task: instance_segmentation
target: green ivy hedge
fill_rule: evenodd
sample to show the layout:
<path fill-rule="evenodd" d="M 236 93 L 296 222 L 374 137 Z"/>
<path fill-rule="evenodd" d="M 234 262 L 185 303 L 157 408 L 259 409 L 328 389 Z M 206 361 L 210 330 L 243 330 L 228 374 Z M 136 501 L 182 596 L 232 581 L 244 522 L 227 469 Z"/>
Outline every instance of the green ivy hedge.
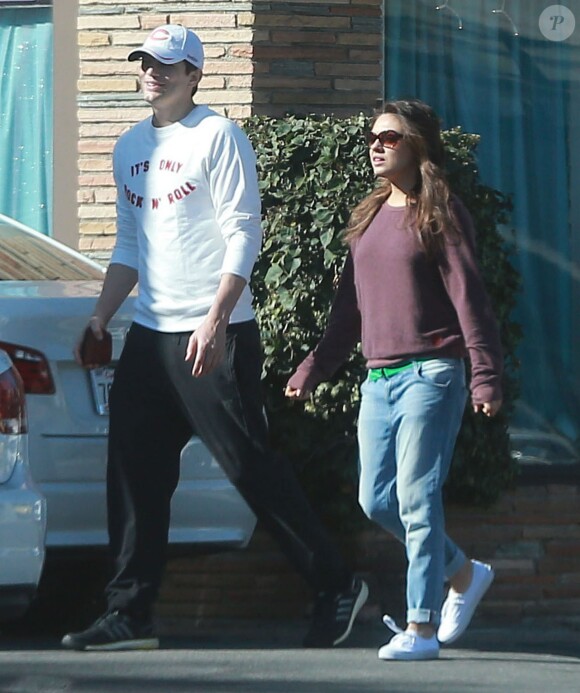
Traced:
<path fill-rule="evenodd" d="M 279 120 L 257 115 L 246 120 L 243 126 L 256 149 L 265 223 L 264 246 L 252 279 L 264 347 L 264 381 L 273 445 L 291 457 L 308 492 L 321 513 L 344 527 L 362 516 L 356 502 L 357 465 L 355 432 L 360 383 L 364 376 L 364 361 L 357 351 L 331 382 L 320 385 L 309 403 L 295 403 L 284 398 L 284 388 L 289 376 L 322 335 L 346 251 L 342 236 L 350 210 L 372 189 L 373 181 L 364 135 L 369 125 L 368 117 L 360 115 L 348 118 L 290 116 Z M 482 505 L 492 503 L 515 479 L 516 467 L 511 458 L 507 426 L 516 392 L 517 362 L 515 352 L 521 330 L 510 318 L 519 286 L 519 277 L 510 262 L 509 251 L 497 228 L 509 220 L 510 202 L 504 195 L 480 183 L 475 158 L 478 137 L 455 129 L 444 132 L 450 182 L 472 213 L 477 228 L 480 263 L 500 326 L 506 359 L 505 408 L 493 420 L 466 411 L 446 489 L 447 498 L 457 502 Z"/>

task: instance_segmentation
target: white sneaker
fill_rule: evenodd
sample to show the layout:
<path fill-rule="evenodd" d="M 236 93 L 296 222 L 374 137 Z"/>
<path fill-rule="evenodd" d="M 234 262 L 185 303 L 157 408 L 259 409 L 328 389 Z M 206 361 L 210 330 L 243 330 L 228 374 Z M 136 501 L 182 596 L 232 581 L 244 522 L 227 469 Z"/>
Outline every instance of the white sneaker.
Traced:
<path fill-rule="evenodd" d="M 396 633 L 389 642 L 380 648 L 378 653 L 378 657 L 383 660 L 404 660 L 408 661 L 417 660 L 426 660 L 437 659 L 439 656 L 439 644 L 435 635 L 429 638 L 425 638 L 415 633 L 407 631 L 402 631 L 389 616 L 385 615 L 383 618 L 383 622 Z"/>
<path fill-rule="evenodd" d="M 472 559 L 473 573 L 471 584 L 465 592 L 459 594 L 451 587 L 442 608 L 440 625 L 436 635 L 440 643 L 450 644 L 461 636 L 468 626 L 478 604 L 493 581 L 495 574 L 491 566 Z"/>

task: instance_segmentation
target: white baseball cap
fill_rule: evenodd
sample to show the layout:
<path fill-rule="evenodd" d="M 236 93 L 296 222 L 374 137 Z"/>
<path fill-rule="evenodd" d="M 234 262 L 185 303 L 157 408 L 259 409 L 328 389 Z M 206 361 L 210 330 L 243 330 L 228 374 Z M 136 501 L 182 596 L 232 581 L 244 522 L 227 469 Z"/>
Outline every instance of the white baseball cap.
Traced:
<path fill-rule="evenodd" d="M 165 64 L 175 64 L 183 61 L 187 61 L 199 69 L 203 69 L 204 59 L 204 50 L 200 38 L 191 30 L 179 25 L 166 24 L 157 28 L 151 32 L 141 47 L 132 51 L 128 57 L 129 62 L 142 59 L 144 55 L 148 55 Z"/>

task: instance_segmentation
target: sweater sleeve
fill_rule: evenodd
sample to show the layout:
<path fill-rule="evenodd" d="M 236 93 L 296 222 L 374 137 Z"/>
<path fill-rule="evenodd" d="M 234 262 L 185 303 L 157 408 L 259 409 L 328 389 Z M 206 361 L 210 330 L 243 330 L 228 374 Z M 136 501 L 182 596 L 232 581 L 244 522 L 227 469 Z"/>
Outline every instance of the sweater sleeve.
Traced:
<path fill-rule="evenodd" d="M 299 366 L 288 382 L 289 386 L 296 389 L 313 391 L 319 383 L 331 378 L 348 357 L 353 349 L 360 340 L 361 334 L 361 320 L 357 302 L 354 278 L 354 268 L 352 254 L 348 252 L 337 290 L 331 309 L 327 327 L 320 341 L 314 350 L 309 354 Z"/>
<path fill-rule="evenodd" d="M 113 173 L 117 191 L 116 210 L 116 223 L 117 231 L 115 244 L 110 263 L 115 263 L 138 269 L 139 253 L 138 249 L 137 228 L 132 208 L 125 197 L 120 176 L 120 164 L 123 138 L 116 142 L 113 154 Z"/>
<path fill-rule="evenodd" d="M 218 224 L 227 246 L 221 270 L 221 274 L 228 273 L 240 276 L 249 281 L 252 270 L 260 249 L 262 237 L 261 226 L 261 207 L 256 167 L 256 157 L 249 140 L 239 127 L 227 120 L 222 130 L 216 138 L 209 168 L 210 189 Z"/>
<path fill-rule="evenodd" d="M 471 363 L 471 382 L 470 386 L 473 404 L 479 404 L 502 399 L 501 380 L 503 365 L 502 350 L 498 326 L 478 267 L 475 245 L 475 234 L 471 216 L 459 200 L 455 199 L 452 202 L 452 211 L 460 233 L 460 239 L 449 240 L 446 246 L 446 261 L 441 264 L 441 273 L 446 289 L 455 309 Z"/>

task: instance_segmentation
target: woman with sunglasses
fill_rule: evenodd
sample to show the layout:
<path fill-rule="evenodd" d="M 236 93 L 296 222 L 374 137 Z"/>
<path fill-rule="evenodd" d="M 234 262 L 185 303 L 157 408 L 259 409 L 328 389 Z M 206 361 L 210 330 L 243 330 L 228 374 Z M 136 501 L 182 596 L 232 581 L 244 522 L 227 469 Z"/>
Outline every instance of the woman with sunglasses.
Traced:
<path fill-rule="evenodd" d="M 379 185 L 351 213 L 346 235 L 349 251 L 325 332 L 318 346 L 308 355 L 288 382 L 286 396 L 300 400 L 308 398 L 319 383 L 330 378 L 360 340 L 369 371 L 363 384 L 358 427 L 360 485 L 359 502 L 366 515 L 405 543 L 408 560 L 407 585 L 407 627 L 404 632 L 386 615 L 383 620 L 396 634 L 378 652 L 380 659 L 420 660 L 438 658 L 440 643 L 451 643 L 463 633 L 494 575 L 491 566 L 469 559 L 445 533 L 442 493 L 467 398 L 464 358 L 469 356 L 471 367 L 471 403 L 474 411 L 493 417 L 501 406 L 502 355 L 498 330 L 476 261 L 474 232 L 471 218 L 459 199 L 451 194 L 443 172 L 443 149 L 438 118 L 428 105 L 415 100 L 388 102 L 373 121 L 368 138 L 370 161 Z M 442 607 L 445 580 L 451 586 Z"/>

